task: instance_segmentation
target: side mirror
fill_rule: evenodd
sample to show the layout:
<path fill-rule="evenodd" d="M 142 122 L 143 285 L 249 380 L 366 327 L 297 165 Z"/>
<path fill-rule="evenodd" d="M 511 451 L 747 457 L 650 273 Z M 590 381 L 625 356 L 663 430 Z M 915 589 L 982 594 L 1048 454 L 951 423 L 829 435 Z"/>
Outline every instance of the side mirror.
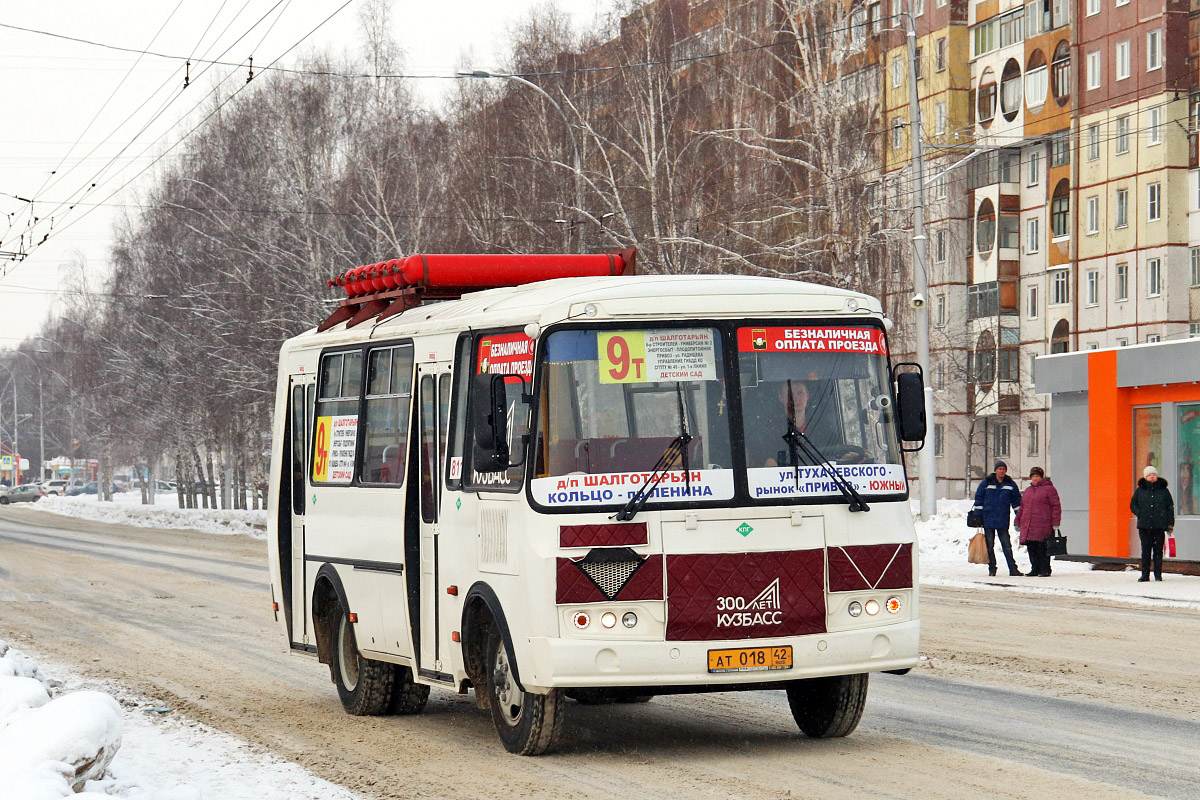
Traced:
<path fill-rule="evenodd" d="M 903 441 L 921 443 L 915 448 L 905 448 L 906 451 L 921 449 L 927 434 L 927 424 L 925 406 L 923 377 L 921 372 L 906 371 L 895 373 L 897 397 L 897 418 L 899 430 L 899 438 Z M 899 366 L 916 366 L 904 364 Z"/>
<path fill-rule="evenodd" d="M 471 427 L 473 432 L 472 469 L 481 473 L 505 471 L 510 465 L 510 455 L 508 443 L 507 396 L 504 375 L 483 373 L 472 377 Z"/>

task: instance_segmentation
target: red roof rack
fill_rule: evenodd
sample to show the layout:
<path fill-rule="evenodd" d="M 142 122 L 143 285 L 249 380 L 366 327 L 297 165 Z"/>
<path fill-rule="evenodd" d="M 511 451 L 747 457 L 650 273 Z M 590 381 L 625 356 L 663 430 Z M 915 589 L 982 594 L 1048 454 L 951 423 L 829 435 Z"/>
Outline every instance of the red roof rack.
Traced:
<path fill-rule="evenodd" d="M 592 277 L 631 274 L 635 272 L 636 249 L 630 248 L 615 252 L 594 254 L 416 254 L 403 258 L 354 267 L 328 281 L 329 286 L 341 286 L 348 296 L 316 329 L 321 332 L 345 320 L 350 328 L 373 317 L 382 320 L 419 305 L 423 299 L 456 299 L 466 292 L 517 285 L 563 277 Z"/>

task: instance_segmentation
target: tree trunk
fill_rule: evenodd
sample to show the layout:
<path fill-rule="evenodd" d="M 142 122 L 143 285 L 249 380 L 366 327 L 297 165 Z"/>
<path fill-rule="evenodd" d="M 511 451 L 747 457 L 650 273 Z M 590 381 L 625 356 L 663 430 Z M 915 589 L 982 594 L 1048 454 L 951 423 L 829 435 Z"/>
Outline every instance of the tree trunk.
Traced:
<path fill-rule="evenodd" d="M 192 448 L 195 476 L 195 481 L 191 490 L 194 493 L 198 492 L 203 498 L 203 504 L 201 507 L 200 502 L 194 500 L 192 507 L 197 508 L 203 507 L 205 509 L 209 508 L 208 501 L 209 497 L 204 468 L 204 464 L 197 447 L 193 443 Z"/>

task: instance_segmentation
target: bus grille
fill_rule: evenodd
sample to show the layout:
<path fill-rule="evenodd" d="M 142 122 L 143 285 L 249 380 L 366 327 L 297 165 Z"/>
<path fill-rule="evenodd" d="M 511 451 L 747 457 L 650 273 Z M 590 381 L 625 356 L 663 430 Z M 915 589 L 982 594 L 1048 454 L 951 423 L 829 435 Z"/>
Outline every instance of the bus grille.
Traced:
<path fill-rule="evenodd" d="M 641 560 L 589 562 L 585 561 L 578 563 L 579 568 L 590 578 L 604 594 L 610 601 L 618 594 L 641 564 Z"/>

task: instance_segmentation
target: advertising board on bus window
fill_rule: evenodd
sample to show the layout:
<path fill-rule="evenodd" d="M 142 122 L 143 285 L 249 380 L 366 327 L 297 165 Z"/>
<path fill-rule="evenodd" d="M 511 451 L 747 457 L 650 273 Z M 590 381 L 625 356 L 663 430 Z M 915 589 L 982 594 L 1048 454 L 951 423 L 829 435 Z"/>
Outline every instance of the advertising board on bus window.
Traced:
<path fill-rule="evenodd" d="M 508 447 L 513 461 L 523 461 L 523 440 L 529 429 L 529 407 L 524 398 L 529 393 L 532 380 L 535 342 L 522 331 L 483 333 L 478 335 L 474 350 L 474 375 L 484 374 L 505 376 L 505 403 L 507 410 Z M 519 463 L 505 471 L 481 472 L 471 468 L 467 486 L 474 489 L 507 491 L 518 489 L 524 477 L 524 465 Z M 458 479 L 463 471 L 463 452 L 451 454 L 448 474 L 451 481 Z M 482 398 L 471 396 L 468 403 L 484 402 Z"/>

